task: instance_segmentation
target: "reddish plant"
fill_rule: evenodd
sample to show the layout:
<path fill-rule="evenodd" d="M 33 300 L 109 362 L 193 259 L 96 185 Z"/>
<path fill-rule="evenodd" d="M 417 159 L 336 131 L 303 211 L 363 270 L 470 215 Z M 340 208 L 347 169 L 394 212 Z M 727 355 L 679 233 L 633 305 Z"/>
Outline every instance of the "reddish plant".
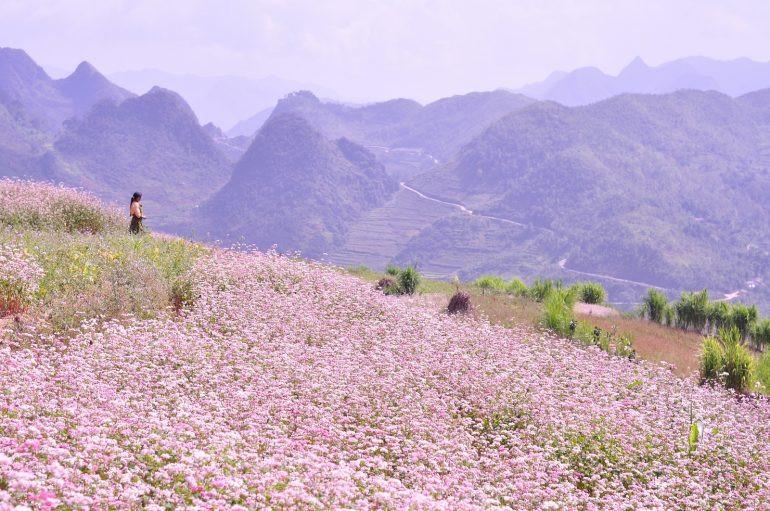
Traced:
<path fill-rule="evenodd" d="M 458 291 L 451 297 L 447 307 L 447 314 L 468 313 L 471 309 L 471 300 L 470 295 L 466 292 L 462 291 Z"/>

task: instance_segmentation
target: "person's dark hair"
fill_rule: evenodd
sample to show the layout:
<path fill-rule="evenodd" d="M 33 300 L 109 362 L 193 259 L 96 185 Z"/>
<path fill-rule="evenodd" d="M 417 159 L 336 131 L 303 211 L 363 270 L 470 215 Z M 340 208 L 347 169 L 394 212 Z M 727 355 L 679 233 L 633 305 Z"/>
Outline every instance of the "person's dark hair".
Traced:
<path fill-rule="evenodd" d="M 131 199 L 130 204 L 134 204 L 133 203 L 141 200 L 142 196 L 143 195 L 139 192 L 134 192 Z"/>

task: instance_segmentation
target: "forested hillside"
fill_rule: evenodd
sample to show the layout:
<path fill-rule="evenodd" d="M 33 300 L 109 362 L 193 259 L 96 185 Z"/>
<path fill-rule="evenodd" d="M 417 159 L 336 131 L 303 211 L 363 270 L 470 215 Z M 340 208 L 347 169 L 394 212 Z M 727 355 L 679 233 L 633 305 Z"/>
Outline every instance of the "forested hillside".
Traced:
<path fill-rule="evenodd" d="M 461 150 L 455 161 L 440 170 L 417 178 L 411 183 L 420 190 L 488 214 L 553 231 L 570 246 L 566 253 L 552 256 L 568 258 L 568 267 L 675 288 L 717 287 L 722 289 L 739 288 L 749 279 L 765 276 L 769 261 L 767 241 L 770 227 L 767 199 L 770 195 L 770 170 L 767 147 L 770 134 L 765 108 L 755 106 L 761 95 L 736 99 L 714 92 L 684 91 L 667 95 L 623 95 L 590 106 L 570 108 L 551 103 L 537 104 L 506 116 Z"/>

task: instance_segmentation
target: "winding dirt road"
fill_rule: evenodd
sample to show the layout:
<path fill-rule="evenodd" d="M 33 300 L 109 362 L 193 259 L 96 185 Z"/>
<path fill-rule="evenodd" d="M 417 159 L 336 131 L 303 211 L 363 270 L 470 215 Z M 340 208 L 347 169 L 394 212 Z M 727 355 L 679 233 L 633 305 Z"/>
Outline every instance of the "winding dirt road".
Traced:
<path fill-rule="evenodd" d="M 457 208 L 462 213 L 486 219 L 526 228 L 532 228 L 553 234 L 555 232 L 547 228 L 539 227 L 529 226 L 522 223 L 503 218 L 487 215 L 479 214 L 459 203 L 451 202 L 438 199 L 429 196 L 401 182 L 400 187 L 411 192 L 423 199 Z M 587 272 L 571 269 L 566 266 L 567 262 L 567 257 L 558 261 L 558 266 L 563 271 L 579 275 L 642 287 L 657 289 L 663 291 L 677 291 L 673 289 L 659 286 L 644 282 L 621 278 L 604 274 Z M 744 288 L 729 293 L 725 293 L 720 300 L 730 301 L 741 296 L 747 292 Z"/>

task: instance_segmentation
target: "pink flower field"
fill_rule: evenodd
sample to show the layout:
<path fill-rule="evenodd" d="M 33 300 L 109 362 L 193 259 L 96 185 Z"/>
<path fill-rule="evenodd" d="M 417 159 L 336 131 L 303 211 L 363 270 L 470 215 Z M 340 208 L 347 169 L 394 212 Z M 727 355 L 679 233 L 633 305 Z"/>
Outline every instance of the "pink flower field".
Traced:
<path fill-rule="evenodd" d="M 764 401 L 746 400 L 675 377 L 665 369 L 612 357 L 527 328 L 502 329 L 472 319 L 451 317 L 376 293 L 369 285 L 333 269 L 271 254 L 216 251 L 200 260 L 196 269 L 198 301 L 180 317 L 164 313 L 159 319 L 123 321 L 88 327 L 69 341 L 42 338 L 23 347 L 4 340 L 0 346 L 0 510 L 45 509 L 326 509 L 705 510 L 770 509 L 770 409 Z M 695 442 L 690 438 L 693 424 L 702 431 Z"/>

